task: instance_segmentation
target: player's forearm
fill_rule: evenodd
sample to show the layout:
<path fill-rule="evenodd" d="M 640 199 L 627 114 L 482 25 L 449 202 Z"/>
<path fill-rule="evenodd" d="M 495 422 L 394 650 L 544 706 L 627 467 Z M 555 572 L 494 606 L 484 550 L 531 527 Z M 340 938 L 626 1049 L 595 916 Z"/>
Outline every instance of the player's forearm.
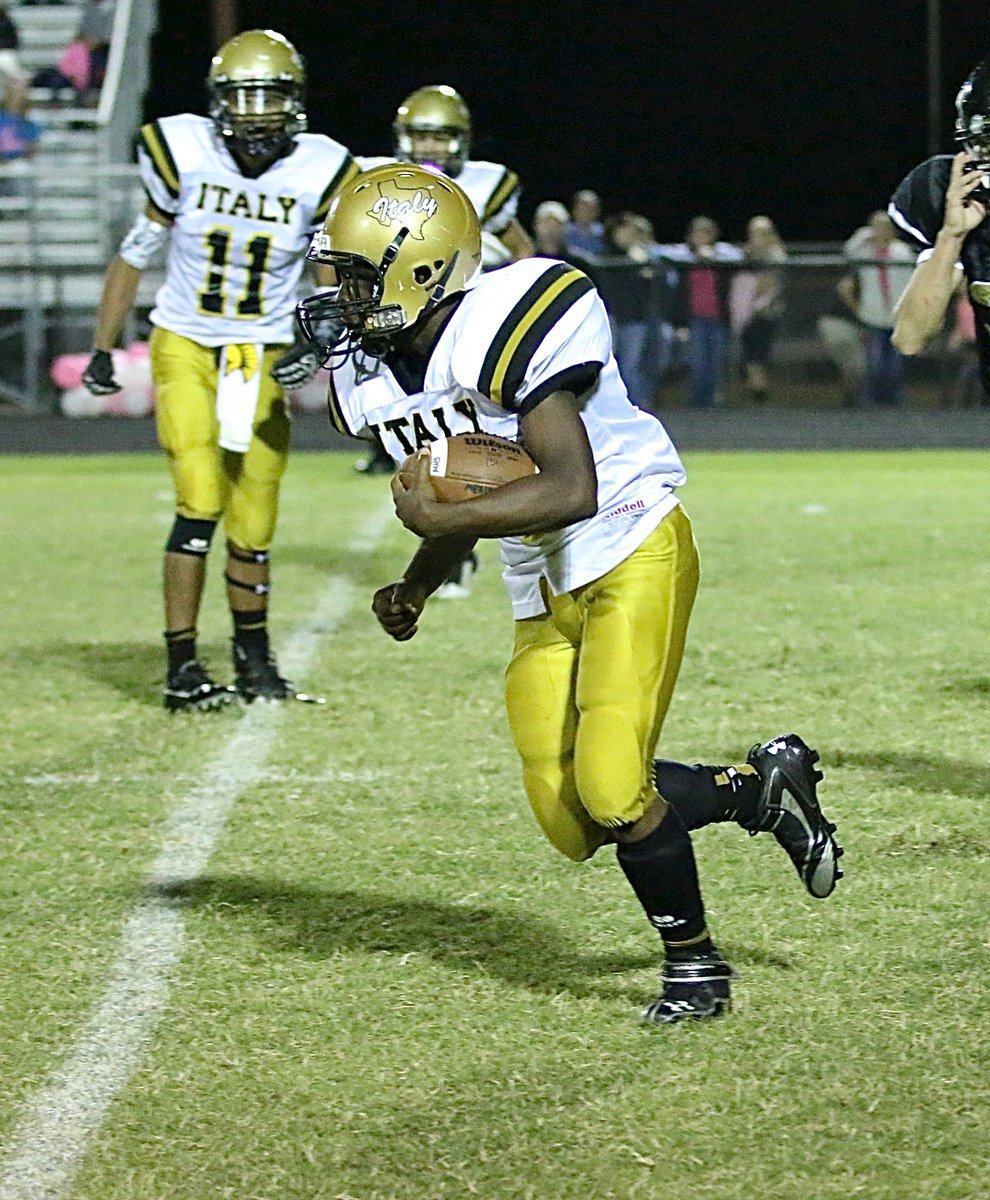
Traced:
<path fill-rule="evenodd" d="M 937 236 L 933 252 L 927 260 L 916 267 L 895 312 L 895 323 L 891 338 L 892 343 L 902 353 L 909 355 L 919 354 L 925 346 L 941 329 L 957 283 L 957 265 L 964 238 L 942 230 Z"/>
<path fill-rule="evenodd" d="M 541 533 L 557 529 L 594 515 L 597 508 L 596 481 L 593 475 L 586 479 L 575 472 L 566 478 L 547 473 L 522 478 L 469 501 L 441 506 L 436 516 L 444 522 L 443 534 L 468 534 L 478 538 L 493 538 Z"/>
<path fill-rule="evenodd" d="M 454 536 L 424 539 L 402 577 L 412 589 L 421 593 L 424 598 L 433 593 L 448 576 L 453 568 L 465 559 L 475 545 L 477 539 L 472 536 Z"/>
<path fill-rule="evenodd" d="M 112 351 L 122 327 L 134 304 L 142 272 L 117 256 L 111 263 L 107 271 L 99 307 L 93 341 L 94 350 Z"/>

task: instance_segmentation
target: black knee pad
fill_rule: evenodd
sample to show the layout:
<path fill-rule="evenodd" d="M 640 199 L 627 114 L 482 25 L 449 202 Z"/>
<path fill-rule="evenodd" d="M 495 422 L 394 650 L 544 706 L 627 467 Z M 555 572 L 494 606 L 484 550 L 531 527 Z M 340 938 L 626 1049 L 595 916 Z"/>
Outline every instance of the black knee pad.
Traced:
<path fill-rule="evenodd" d="M 167 552 L 184 554 L 196 557 L 205 557 L 208 553 L 213 535 L 218 522 L 213 520 L 191 519 L 177 514 L 165 548 Z"/>

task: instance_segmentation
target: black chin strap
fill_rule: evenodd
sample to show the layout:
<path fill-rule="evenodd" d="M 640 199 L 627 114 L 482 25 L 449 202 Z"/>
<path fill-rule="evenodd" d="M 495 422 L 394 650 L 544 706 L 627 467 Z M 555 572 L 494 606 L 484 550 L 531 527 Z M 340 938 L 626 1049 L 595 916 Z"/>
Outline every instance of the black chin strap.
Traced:
<path fill-rule="evenodd" d="M 447 284 L 458 260 L 460 252 L 455 251 L 432 292 L 420 315 L 420 319 L 434 310 L 445 297 Z"/>
<path fill-rule="evenodd" d="M 394 240 L 386 247 L 379 265 L 379 271 L 383 277 L 396 258 L 401 247 L 404 241 L 410 232 L 409 228 L 403 226 L 399 231 Z"/>

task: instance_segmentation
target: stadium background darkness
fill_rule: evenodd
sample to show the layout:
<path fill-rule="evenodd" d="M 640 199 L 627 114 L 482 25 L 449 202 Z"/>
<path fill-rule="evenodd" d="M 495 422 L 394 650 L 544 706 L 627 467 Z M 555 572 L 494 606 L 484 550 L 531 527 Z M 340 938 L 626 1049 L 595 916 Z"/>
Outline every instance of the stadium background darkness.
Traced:
<path fill-rule="evenodd" d="M 841 240 L 887 199 L 905 171 L 927 156 L 926 2 L 725 2 L 594 3 L 583 0 L 548 5 L 452 0 L 318 3 L 240 0 L 240 28 L 273 27 L 288 36 L 305 56 L 308 71 L 310 128 L 334 136 L 356 153 L 389 153 L 393 112 L 404 94 L 426 83 L 448 82 L 463 92 L 476 125 L 472 156 L 506 162 L 523 178 L 522 218 L 526 223 L 540 200 L 569 198 L 581 186 L 599 190 L 607 211 L 627 207 L 650 215 L 660 240 L 679 240 L 688 216 L 705 211 L 720 220 L 725 237 L 740 241 L 749 215 L 769 212 L 788 240 Z M 160 25 L 154 41 L 146 117 L 205 110 L 204 80 L 211 52 L 204 9 L 185 0 L 160 0 Z M 990 21 L 982 4 L 941 4 L 942 150 L 951 150 L 954 93 L 975 62 L 990 52 Z"/>

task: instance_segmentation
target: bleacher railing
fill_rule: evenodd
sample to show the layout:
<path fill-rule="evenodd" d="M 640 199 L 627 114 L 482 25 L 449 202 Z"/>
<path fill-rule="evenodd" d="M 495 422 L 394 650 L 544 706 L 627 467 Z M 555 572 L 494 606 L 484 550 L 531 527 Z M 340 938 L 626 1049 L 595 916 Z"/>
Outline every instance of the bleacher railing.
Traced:
<path fill-rule="evenodd" d="M 38 115 L 59 147 L 46 162 L 44 136 L 37 158 L 6 165 L 0 184 L 0 398 L 31 411 L 51 406 L 50 389 L 45 386 L 47 343 L 73 325 L 91 325 L 100 276 L 133 217 L 140 189 L 133 160 L 133 137 L 140 122 L 149 73 L 149 41 L 157 23 L 157 0 L 117 0 L 106 71 L 96 108 L 54 106 Z M 86 243 L 71 239 L 69 212 L 74 202 L 87 204 Z M 61 150 L 62 142 L 88 131 L 89 148 Z M 64 153 L 66 168 L 59 170 Z"/>
<path fill-rule="evenodd" d="M 787 262 L 773 265 L 783 278 L 782 305 L 776 319 L 769 362 L 770 388 L 765 407 L 833 408 L 858 405 L 865 360 L 863 329 L 841 302 L 836 286 L 840 279 L 868 262 L 846 260 L 834 247 L 790 254 Z M 20 279 L 25 289 L 22 320 L 0 335 L 0 375 L 6 375 L 18 356 L 24 364 L 22 378 L 14 385 L 0 383 L 0 396 L 40 412 L 58 406 L 58 393 L 48 379 L 49 360 L 57 353 L 85 351 L 89 346 L 104 269 L 43 260 L 52 247 L 40 246 L 37 237 L 23 248 L 25 255 L 35 255 L 35 264 L 3 273 L 3 284 Z M 925 411 L 985 404 L 978 380 L 972 329 L 958 322 L 952 309 L 944 330 L 920 357 L 905 361 L 904 407 Z M 625 316 L 644 325 L 639 354 L 650 386 L 649 406 L 660 412 L 689 402 L 689 336 L 666 285 L 643 290 L 639 309 L 625 311 Z M 741 381 L 739 339 L 732 337 L 717 401 L 728 408 L 752 403 Z M 149 329 L 147 318 L 164 271 L 157 265 L 144 274 L 133 319 L 123 342 L 145 337 Z M 628 261 L 596 263 L 595 276 L 608 305 L 610 289 L 609 272 L 629 272 Z M 664 264 L 674 272 L 685 269 L 685 264 Z M 116 220 L 120 229 L 125 210 L 122 206 Z"/>

